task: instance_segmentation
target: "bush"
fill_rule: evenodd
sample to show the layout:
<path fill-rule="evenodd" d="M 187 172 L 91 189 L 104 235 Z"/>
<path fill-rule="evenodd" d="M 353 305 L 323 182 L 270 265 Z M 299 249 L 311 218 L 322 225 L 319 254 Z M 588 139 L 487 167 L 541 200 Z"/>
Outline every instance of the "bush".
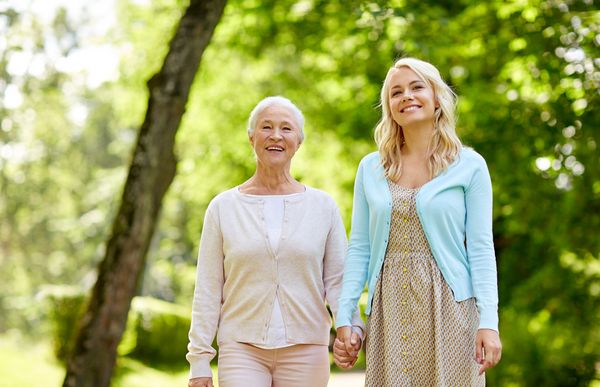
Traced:
<path fill-rule="evenodd" d="M 135 297 L 132 302 L 126 329 L 118 349 L 119 355 L 135 358 L 151 365 L 175 366 L 184 365 L 190 325 L 190 312 L 185 307 L 148 297 Z M 43 296 L 46 301 L 54 354 L 58 360 L 64 363 L 73 346 L 78 322 L 84 311 L 85 306 L 86 294 L 79 289 L 65 286 L 54 286 L 44 289 Z"/>
<path fill-rule="evenodd" d="M 52 339 L 53 351 L 57 359 L 64 363 L 69 353 L 72 349 L 74 343 L 77 324 L 84 311 L 86 295 L 83 291 L 77 288 L 68 286 L 53 286 L 44 288 L 41 295 L 46 303 L 50 332 Z"/>
<path fill-rule="evenodd" d="M 598 356 L 598 350 L 594 344 L 594 338 L 589 336 L 587 330 L 564 321 L 555 321 L 550 311 L 544 310 L 534 313 L 507 307 L 501 310 L 501 336 L 503 344 L 503 352 L 502 359 L 498 366 L 486 373 L 489 386 L 518 386 L 522 385 L 533 386 L 588 386 L 597 377 L 596 367 Z"/>
<path fill-rule="evenodd" d="M 188 341 L 188 332 L 190 328 L 191 312 L 185 307 L 148 297 L 136 297 L 133 301 L 129 317 L 127 330 L 120 347 L 120 353 L 141 360 L 149 364 L 167 365 L 171 366 L 184 365 Z"/>

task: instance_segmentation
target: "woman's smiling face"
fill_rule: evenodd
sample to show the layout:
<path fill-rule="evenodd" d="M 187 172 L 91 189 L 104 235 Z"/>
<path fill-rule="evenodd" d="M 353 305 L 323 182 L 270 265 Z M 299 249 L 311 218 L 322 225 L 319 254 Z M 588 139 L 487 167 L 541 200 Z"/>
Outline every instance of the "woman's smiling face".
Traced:
<path fill-rule="evenodd" d="M 393 118 L 396 123 L 402 127 L 409 126 L 417 123 L 426 122 L 433 123 L 435 110 L 439 105 L 436 101 L 434 91 L 430 85 L 416 74 L 413 70 L 408 67 L 402 67 L 394 70 L 390 76 L 389 98 L 390 110 Z"/>
<path fill-rule="evenodd" d="M 290 164 L 292 158 L 300 146 L 301 140 L 300 130 L 294 116 L 287 108 L 276 105 L 272 105 L 264 109 L 258 116 L 254 130 L 250 137 L 250 141 L 254 149 L 258 162 L 270 167 L 274 167 L 279 166 L 283 167 Z"/>

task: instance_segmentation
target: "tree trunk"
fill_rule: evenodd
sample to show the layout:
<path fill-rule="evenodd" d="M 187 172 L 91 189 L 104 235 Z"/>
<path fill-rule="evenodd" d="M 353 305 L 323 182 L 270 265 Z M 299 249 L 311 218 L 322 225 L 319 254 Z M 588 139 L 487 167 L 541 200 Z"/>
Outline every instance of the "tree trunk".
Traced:
<path fill-rule="evenodd" d="M 99 267 L 98 276 L 87 311 L 80 322 L 74 349 L 67 363 L 67 370 L 63 387 L 104 387 L 109 386 L 117 354 L 117 348 L 125 328 L 128 313 L 145 261 L 146 254 L 156 225 L 162 200 L 175 175 L 176 161 L 173 150 L 176 133 L 183 115 L 191 86 L 203 53 L 223 12 L 227 0 L 192 0 L 178 26 L 161 69 L 148 83 L 150 93 L 146 115 L 140 130 L 122 197 L 122 201 L 114 222 L 104 258 Z"/>

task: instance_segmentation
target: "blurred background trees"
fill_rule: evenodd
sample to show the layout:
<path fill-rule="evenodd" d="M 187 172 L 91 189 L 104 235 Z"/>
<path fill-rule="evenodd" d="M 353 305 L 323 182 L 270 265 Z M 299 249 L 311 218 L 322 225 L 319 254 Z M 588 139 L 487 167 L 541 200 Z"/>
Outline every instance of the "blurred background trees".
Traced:
<path fill-rule="evenodd" d="M 376 148 L 371 136 L 379 115 L 378 94 L 387 69 L 399 56 L 415 56 L 435 63 L 459 95 L 459 133 L 463 141 L 486 157 L 494 185 L 494 225 L 499 274 L 501 330 L 505 351 L 501 365 L 487 375 L 490 385 L 586 386 L 598 379 L 600 356 L 600 123 L 600 13 L 592 0 L 451 1 L 231 0 L 204 56 L 177 139 L 178 173 L 164 202 L 161 220 L 152 244 L 139 294 L 190 308 L 196 255 L 205 207 L 215 194 L 245 180 L 253 171 L 253 158 L 245 132 L 245 121 L 253 105 L 265 95 L 282 94 L 295 101 L 307 117 L 307 139 L 294 161 L 293 173 L 304 182 L 332 193 L 349 228 L 354 173 L 361 156 Z M 188 2 L 181 0 L 116 0 L 110 14 L 115 19 L 94 33 L 89 26 L 98 24 L 92 7 L 82 9 L 76 18 L 68 7 L 40 13 L 21 4 L 0 4 L 0 270 L 0 332 L 16 332 L 34 338 L 49 334 L 58 307 L 47 307 L 91 288 L 120 195 L 134 142 L 146 108 L 146 80 L 159 69 L 175 27 Z M 104 64 L 105 74 L 68 64 L 90 58 Z M 121 353 L 136 353 L 134 328 L 129 329 Z M 145 311 L 141 301 L 134 316 L 161 315 Z M 185 347 L 174 362 L 185 366 Z M 162 332 L 173 324 L 150 323 Z"/>

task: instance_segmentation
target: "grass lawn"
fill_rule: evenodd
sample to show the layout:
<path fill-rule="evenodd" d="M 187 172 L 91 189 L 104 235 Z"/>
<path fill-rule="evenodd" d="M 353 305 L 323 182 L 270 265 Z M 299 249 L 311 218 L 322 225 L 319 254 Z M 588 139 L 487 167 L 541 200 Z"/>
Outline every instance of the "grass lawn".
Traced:
<path fill-rule="evenodd" d="M 61 386 L 65 372 L 63 366 L 55 360 L 50 344 L 46 342 L 35 343 L 12 336 L 2 335 L 0 340 L 0 387 L 48 387 Z M 187 368 L 175 371 L 166 372 L 151 368 L 140 362 L 127 358 L 119 358 L 112 386 L 117 387 L 146 387 L 187 386 L 188 372 Z"/>
<path fill-rule="evenodd" d="M 22 341 L 12 336 L 0 336 L 0 376 L 0 386 L 5 387 L 21 386 L 25 387 L 50 386 L 61 386 L 64 375 L 64 371 L 60 365 L 56 362 L 52 353 L 50 345 L 46 343 L 35 343 Z"/>
<path fill-rule="evenodd" d="M 63 366 L 54 358 L 50 341 L 33 342 L 29 339 L 24 339 L 17 335 L 5 335 L 0 335 L 0 387 L 57 387 L 62 385 L 65 372 Z M 149 367 L 143 363 L 129 358 L 119 358 L 111 386 L 116 387 L 182 387 L 187 386 L 188 374 L 188 368 L 173 370 L 161 370 Z M 351 378 L 351 373 L 344 372 L 337 374 L 333 372 L 329 385 L 333 387 L 342 386 L 347 387 L 362 386 L 362 382 L 357 383 L 356 378 Z M 218 387 L 216 377 L 214 383 Z"/>
<path fill-rule="evenodd" d="M 0 336 L 0 387 L 57 387 L 62 385 L 64 374 L 64 367 L 55 360 L 49 341 L 33 342 L 29 339 L 21 339 L 19 335 L 9 335 L 5 334 Z M 149 367 L 141 362 L 128 358 L 119 358 L 111 387 L 187 387 L 188 373 L 187 367 L 175 370 L 161 370 Z M 333 372 L 330 381 L 330 387 L 346 387 L 363 386 L 362 377 L 358 377 L 359 373 L 353 376 L 351 372 Z M 589 387 L 600 387 L 600 381 L 596 380 L 591 383 Z M 214 386 L 218 387 L 217 379 Z"/>

